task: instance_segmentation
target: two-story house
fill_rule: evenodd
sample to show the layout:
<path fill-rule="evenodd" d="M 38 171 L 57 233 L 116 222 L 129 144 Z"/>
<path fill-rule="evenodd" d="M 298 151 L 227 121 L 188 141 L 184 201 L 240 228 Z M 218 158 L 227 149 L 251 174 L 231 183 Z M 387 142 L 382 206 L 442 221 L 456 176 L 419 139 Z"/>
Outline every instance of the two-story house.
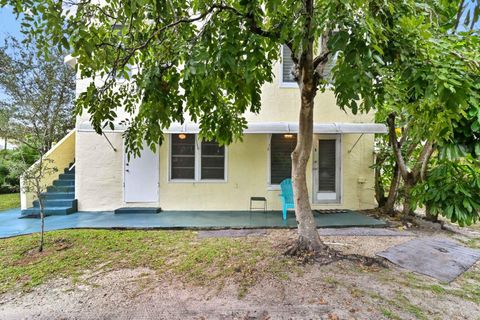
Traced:
<path fill-rule="evenodd" d="M 243 141 L 220 147 L 216 142 L 199 140 L 198 125 L 194 123 L 177 124 L 165 129 L 166 138 L 155 154 L 146 147 L 140 157 L 127 160 L 122 134 L 125 129 L 120 126 L 101 135 L 96 134 L 90 125 L 88 114 L 77 118 L 76 130 L 53 148 L 66 149 L 71 159 L 57 160 L 57 166 L 62 168 L 74 162 L 74 169 L 65 173 L 71 173 L 71 185 L 68 191 L 78 202 L 78 211 L 110 211 L 123 207 L 156 207 L 166 210 L 249 210 L 251 197 L 265 197 L 269 210 L 280 210 L 279 185 L 281 181 L 291 176 L 291 152 L 295 148 L 300 99 L 298 86 L 290 75 L 292 62 L 290 56 L 282 53 L 283 59 L 275 63 L 276 78 L 272 83 L 265 84 L 262 90 L 262 108 L 260 114 L 247 114 L 248 126 L 244 133 Z M 352 115 L 340 109 L 336 104 L 334 94 L 328 90 L 315 98 L 314 130 L 314 145 L 308 167 L 308 182 L 313 209 L 365 209 L 374 207 L 374 173 L 371 167 L 374 162 L 374 134 L 387 132 L 383 125 L 373 123 L 373 114 Z M 77 84 L 77 95 L 88 85 L 88 79 L 78 79 Z M 29 206 L 29 197 L 23 196 L 22 208 Z M 54 149 L 49 157 L 57 158 Z M 76 60 L 70 59 L 67 63 L 74 64 Z M 52 192 L 61 190 L 52 188 Z"/>

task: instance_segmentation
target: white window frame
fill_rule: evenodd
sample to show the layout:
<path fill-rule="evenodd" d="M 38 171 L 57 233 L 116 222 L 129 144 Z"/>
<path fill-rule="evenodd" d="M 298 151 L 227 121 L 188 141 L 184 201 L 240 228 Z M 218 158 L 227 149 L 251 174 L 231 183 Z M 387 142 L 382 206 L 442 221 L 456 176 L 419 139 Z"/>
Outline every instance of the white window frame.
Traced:
<path fill-rule="evenodd" d="M 169 141 L 168 164 L 168 181 L 171 183 L 224 183 L 228 182 L 228 175 L 227 177 L 228 169 L 228 150 L 227 146 L 224 146 L 224 179 L 201 179 L 201 144 L 202 142 L 198 134 L 190 133 L 184 133 L 187 134 L 191 134 L 195 135 L 195 158 L 194 179 L 172 179 L 172 166 L 171 168 L 172 161 L 172 136 L 175 134 L 169 134 Z"/>
<path fill-rule="evenodd" d="M 283 49 L 285 45 L 281 45 L 280 48 L 280 52 L 281 60 L 279 64 L 279 87 L 282 88 L 299 88 L 298 83 L 296 82 L 284 82 L 283 77 L 283 63 L 284 51 Z"/>
<path fill-rule="evenodd" d="M 341 204 L 343 200 L 343 183 L 342 170 L 343 166 L 342 155 L 342 134 L 325 134 L 323 135 L 314 135 L 314 141 L 312 171 L 312 181 L 313 185 L 312 190 L 312 202 L 315 204 Z M 335 171 L 336 179 L 336 184 L 335 199 L 332 199 L 331 194 L 333 193 L 325 192 L 324 191 L 325 197 L 324 199 L 318 199 L 318 194 L 323 193 L 317 191 L 318 187 L 318 147 L 319 149 L 318 140 L 333 140 L 336 139 L 336 167 Z"/>

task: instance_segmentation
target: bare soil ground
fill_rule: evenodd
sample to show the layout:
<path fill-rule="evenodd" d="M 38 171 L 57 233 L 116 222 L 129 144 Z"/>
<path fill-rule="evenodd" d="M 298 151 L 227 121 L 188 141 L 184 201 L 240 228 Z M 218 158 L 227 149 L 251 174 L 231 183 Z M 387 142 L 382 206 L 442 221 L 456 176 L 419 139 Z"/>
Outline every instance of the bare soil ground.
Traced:
<path fill-rule="evenodd" d="M 288 276 L 282 279 L 273 276 L 264 278 L 250 288 L 245 295 L 240 297 L 237 285 L 227 279 L 222 283 L 200 286 L 187 283 L 177 276 L 160 275 L 149 268 L 124 269 L 105 271 L 87 272 L 78 279 L 57 279 L 35 287 L 30 292 L 10 291 L 0 296 L 0 319 L 265 319 L 466 319 L 480 319 L 480 263 L 450 284 L 442 283 L 428 277 L 414 274 L 390 264 L 388 268 L 368 267 L 349 261 L 338 261 L 326 266 L 311 264 L 294 266 Z M 412 238 L 402 237 L 329 236 L 322 239 L 331 246 L 346 253 L 353 253 L 369 256 Z M 476 246 L 476 240 L 463 235 L 459 236 L 436 228 L 430 229 L 423 228 L 414 230 L 415 236 L 435 235 L 454 237 Z M 265 241 L 280 244 L 295 236 L 294 230 L 274 230 L 266 232 Z"/>

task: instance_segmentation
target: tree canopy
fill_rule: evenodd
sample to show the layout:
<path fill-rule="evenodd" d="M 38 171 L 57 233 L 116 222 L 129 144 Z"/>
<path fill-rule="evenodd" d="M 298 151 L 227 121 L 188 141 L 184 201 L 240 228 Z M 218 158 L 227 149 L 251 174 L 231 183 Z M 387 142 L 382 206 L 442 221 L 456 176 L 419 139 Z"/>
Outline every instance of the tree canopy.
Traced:
<path fill-rule="evenodd" d="M 1 1 L 13 5 L 16 11 L 24 14 L 23 28 L 50 48 L 52 44 L 70 50 L 77 59 L 80 76 L 101 79 L 104 85 L 92 83 L 77 102 L 77 112 L 88 111 L 96 130 L 100 132 L 105 125 L 114 125 L 118 105 L 122 104 L 133 116 L 125 120 L 129 127 L 127 134 L 130 149 L 137 150 L 144 138 L 152 144 L 162 140 L 162 129 L 169 126 L 172 121 L 184 121 L 186 117 L 201 123 L 201 134 L 227 144 L 239 137 L 246 124 L 243 114 L 248 111 L 256 112 L 260 110 L 260 89 L 264 83 L 272 80 L 272 61 L 278 58 L 279 44 L 286 44 L 292 48 L 294 61 L 299 62 L 306 38 L 315 39 L 317 56 L 312 67 L 321 69 L 323 62 L 334 55 L 338 55 L 333 86 L 340 108 L 350 108 L 354 113 L 376 107 L 387 91 L 385 81 L 391 74 L 407 76 L 403 82 L 417 90 L 422 89 L 422 78 L 427 72 L 431 76 L 444 61 L 445 39 L 445 30 L 455 26 L 459 3 L 447 1 L 389 1 L 381 3 L 377 1 L 311 1 L 315 8 L 311 30 L 306 30 L 305 2 L 291 0 L 239 1 L 209 1 L 201 0 L 185 1 L 117 0 L 100 4 L 96 1 L 71 1 L 63 3 L 39 0 L 19 1 Z M 320 69 L 316 80 L 319 90 L 325 86 Z M 327 50 L 319 51 L 321 39 L 326 41 Z M 430 60 L 432 65 L 424 65 L 425 60 Z M 448 77 L 445 84 L 456 79 Z"/>
<path fill-rule="evenodd" d="M 0 136 L 7 137 L 20 143 L 27 142 L 41 145 L 42 152 L 46 152 L 54 142 L 58 142 L 73 126 L 74 114 L 73 116 L 75 91 L 75 75 L 73 70 L 64 64 L 62 51 L 52 50 L 50 59 L 46 59 L 45 56 L 38 56 L 34 45 L 25 45 L 12 38 L 8 38 L 4 46 L 0 46 L 0 87 L 4 94 L 0 99 L 0 119 L 4 118 L 4 122 L 0 120 Z"/>

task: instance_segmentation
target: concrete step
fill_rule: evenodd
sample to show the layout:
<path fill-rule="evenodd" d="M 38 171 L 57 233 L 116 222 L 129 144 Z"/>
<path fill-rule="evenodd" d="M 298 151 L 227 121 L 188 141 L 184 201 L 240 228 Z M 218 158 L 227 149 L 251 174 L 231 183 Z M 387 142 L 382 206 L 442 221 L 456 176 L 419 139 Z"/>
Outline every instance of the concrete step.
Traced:
<path fill-rule="evenodd" d="M 53 183 L 54 186 L 74 186 L 75 184 L 75 180 L 68 179 L 70 180 L 64 179 L 60 179 L 62 180 L 55 180 Z"/>
<path fill-rule="evenodd" d="M 122 208 L 119 208 L 115 210 L 114 211 L 115 214 L 156 214 L 160 212 L 161 212 L 161 208 L 157 207 L 126 207 Z"/>
<path fill-rule="evenodd" d="M 73 192 L 50 192 L 46 193 L 42 193 L 42 198 L 46 200 L 52 200 L 69 199 L 73 200 L 75 197 L 75 193 Z"/>
<path fill-rule="evenodd" d="M 79 202 L 75 199 L 51 199 L 47 200 L 44 200 L 44 205 L 46 208 L 53 207 L 68 207 L 77 208 L 77 203 Z M 36 200 L 33 203 L 34 207 L 37 208 L 39 207 L 39 202 L 40 201 Z"/>
<path fill-rule="evenodd" d="M 66 215 L 74 213 L 77 211 L 75 208 L 69 207 L 52 207 L 48 208 L 45 208 L 44 212 L 45 216 L 62 215 Z M 21 218 L 39 218 L 40 216 L 40 209 L 38 208 L 33 207 L 25 210 L 22 210 L 22 213 Z"/>
<path fill-rule="evenodd" d="M 59 179 L 62 180 L 75 180 L 75 173 L 63 173 L 59 175 Z"/>
<path fill-rule="evenodd" d="M 75 190 L 75 186 L 73 185 L 70 185 L 66 186 L 48 186 L 47 188 L 47 192 L 74 192 Z"/>

